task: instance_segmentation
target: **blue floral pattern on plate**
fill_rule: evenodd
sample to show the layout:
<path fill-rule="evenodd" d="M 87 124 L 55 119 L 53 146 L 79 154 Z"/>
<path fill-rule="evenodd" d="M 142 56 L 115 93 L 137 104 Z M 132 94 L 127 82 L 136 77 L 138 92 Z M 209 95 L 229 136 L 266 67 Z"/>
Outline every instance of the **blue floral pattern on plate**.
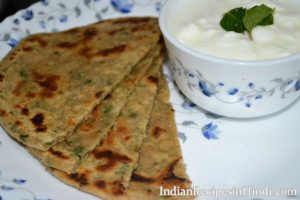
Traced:
<path fill-rule="evenodd" d="M 210 123 L 209 123 L 203 126 L 202 129 L 202 133 L 206 139 L 207 138 L 209 140 L 215 140 L 219 139 L 218 134 L 219 136 L 218 125 L 212 123 L 212 122 Z"/>
<path fill-rule="evenodd" d="M 1 177 L 2 173 L 0 170 L 0 200 L 6 200 L 4 197 L 7 196 L 9 197 L 9 193 L 18 191 L 19 192 L 25 197 L 26 195 L 26 200 L 52 200 L 48 198 L 46 199 L 37 198 L 35 194 L 30 190 L 25 187 L 25 185 L 27 181 L 24 179 L 17 178 L 7 179 Z M 21 198 L 17 200 L 21 200 L 25 198 Z M 8 198 L 7 198 L 7 200 L 11 200 Z"/>
<path fill-rule="evenodd" d="M 128 13 L 131 12 L 132 9 L 134 5 L 134 2 L 131 0 L 111 0 L 111 2 L 114 8 L 120 12 L 124 13 Z"/>
<path fill-rule="evenodd" d="M 94 13 L 95 20 L 102 20 L 104 15 L 123 14 L 127 14 L 133 11 L 134 7 L 139 8 L 147 7 L 151 6 L 155 12 L 158 12 L 160 9 L 164 0 L 149 0 L 143 3 L 136 0 L 108 0 L 104 1 L 96 0 L 79 0 L 73 5 L 69 6 L 62 2 L 54 3 L 56 1 L 45 0 L 41 0 L 40 3 L 41 5 L 50 10 L 45 10 L 37 11 L 30 8 L 22 11 L 21 15 L 13 20 L 14 27 L 10 31 L 2 33 L 0 31 L 0 42 L 4 42 L 11 48 L 15 47 L 20 39 L 24 38 L 26 36 L 31 34 L 31 31 L 20 26 L 22 18 L 24 22 L 28 22 L 33 20 L 37 20 L 41 30 L 48 32 L 55 32 L 59 30 L 58 26 L 62 23 L 66 23 L 70 18 L 75 19 L 80 17 L 83 13 L 83 9 L 87 9 L 88 11 Z"/>

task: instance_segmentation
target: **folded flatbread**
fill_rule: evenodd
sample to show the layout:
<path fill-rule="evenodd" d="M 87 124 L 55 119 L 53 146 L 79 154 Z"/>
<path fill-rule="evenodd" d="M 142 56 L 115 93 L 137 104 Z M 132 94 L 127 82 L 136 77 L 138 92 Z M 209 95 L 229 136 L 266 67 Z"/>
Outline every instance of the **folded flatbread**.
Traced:
<path fill-rule="evenodd" d="M 39 34 L 30 36 L 21 41 L 19 45 L 8 54 L 0 64 L 0 123 L 7 132 L 15 139 L 29 147 L 41 150 L 46 150 L 61 141 L 75 130 L 76 126 L 84 120 L 92 110 L 130 71 L 147 53 L 156 44 L 160 37 L 160 32 L 156 19 L 147 17 L 138 18 L 122 18 L 109 20 L 59 33 Z"/>
<path fill-rule="evenodd" d="M 128 191 L 128 198 L 132 200 L 145 199 L 150 200 L 167 199 L 174 200 L 195 199 L 195 197 L 191 195 L 183 196 L 160 196 L 161 189 L 173 189 L 174 187 L 178 189 L 191 189 L 191 183 L 187 175 L 177 135 L 177 131 L 174 116 L 174 112 L 169 102 L 169 91 L 165 79 L 162 79 L 159 83 L 159 89 L 158 94 L 155 100 L 147 132 L 147 137 L 143 142 L 139 156 L 139 159 L 137 167 L 133 173 Z M 191 190 L 189 194 L 192 194 Z"/>
<path fill-rule="evenodd" d="M 114 126 L 102 143 L 91 152 L 81 163 L 75 173 L 69 175 L 58 170 L 49 169 L 50 173 L 54 174 L 59 179 L 70 185 L 74 186 L 82 190 L 103 198 L 116 200 L 121 199 L 126 199 L 126 188 L 128 187 L 131 176 L 138 160 L 138 156 L 141 144 L 146 135 L 146 127 L 149 121 L 150 115 L 155 97 L 157 92 L 157 84 L 160 74 L 163 59 L 162 56 L 155 60 L 149 71 L 141 80 L 137 85 L 131 94 L 121 114 L 116 121 Z"/>
<path fill-rule="evenodd" d="M 106 136 L 108 132 L 113 125 L 122 108 L 126 103 L 128 97 L 136 84 L 145 74 L 151 65 L 154 58 L 159 56 L 162 47 L 161 43 L 157 45 L 153 50 L 149 52 L 145 58 L 135 66 L 133 68 L 130 74 L 128 74 L 125 78 L 93 111 L 89 116 L 86 121 L 79 125 L 75 131 L 63 141 L 52 147 L 47 151 L 43 151 L 30 149 L 30 152 L 40 160 L 45 166 L 61 170 L 67 173 L 72 173 L 78 165 L 80 160 L 88 153 L 94 149 Z"/>

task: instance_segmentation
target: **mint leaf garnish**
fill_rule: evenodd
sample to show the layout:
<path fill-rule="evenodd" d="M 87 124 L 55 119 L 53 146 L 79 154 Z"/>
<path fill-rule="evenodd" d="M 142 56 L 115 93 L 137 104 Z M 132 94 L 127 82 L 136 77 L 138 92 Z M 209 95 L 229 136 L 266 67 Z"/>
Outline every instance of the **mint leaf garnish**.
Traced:
<path fill-rule="evenodd" d="M 243 19 L 245 15 L 246 9 L 241 7 L 233 9 L 226 13 L 220 23 L 221 27 L 227 31 L 233 31 L 239 33 L 244 33 L 245 29 L 246 31 L 243 21 Z"/>
<path fill-rule="evenodd" d="M 252 30 L 257 26 L 264 26 L 271 25 L 274 23 L 274 19 L 273 15 L 275 10 L 263 4 L 259 6 L 255 6 L 249 9 L 243 8 L 242 7 L 236 8 L 233 9 L 224 14 L 223 18 L 220 22 L 221 27 L 225 30 L 228 31 L 233 31 L 239 33 L 244 33 L 246 30 L 248 34 L 250 39 L 253 40 L 252 37 Z"/>
<path fill-rule="evenodd" d="M 255 6 L 251 8 L 246 10 L 243 20 L 244 25 L 247 30 L 247 31 L 249 35 L 251 39 L 252 37 L 252 31 L 256 26 L 261 25 L 269 25 L 273 24 L 273 14 L 274 10 L 271 8 L 263 4 L 259 6 Z"/>

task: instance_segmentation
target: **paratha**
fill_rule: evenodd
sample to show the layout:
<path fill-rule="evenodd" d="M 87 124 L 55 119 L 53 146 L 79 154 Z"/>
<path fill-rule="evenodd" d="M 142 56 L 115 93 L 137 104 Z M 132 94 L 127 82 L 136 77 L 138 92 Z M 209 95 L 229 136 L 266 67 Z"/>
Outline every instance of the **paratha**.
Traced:
<path fill-rule="evenodd" d="M 97 106 L 89 116 L 71 135 L 66 138 L 66 140 L 52 147 L 47 151 L 43 151 L 30 149 L 31 153 L 39 159 L 45 166 L 61 170 L 67 173 L 72 173 L 80 161 L 85 155 L 96 147 L 106 136 L 108 131 L 113 125 L 116 118 L 119 114 L 121 110 L 126 103 L 127 99 L 135 85 L 146 72 L 151 65 L 154 57 L 158 56 L 163 45 L 158 44 L 155 49 L 148 53 L 148 55 L 132 69 L 131 73 L 126 76 L 124 80 Z"/>
<path fill-rule="evenodd" d="M 50 172 L 63 181 L 84 191 L 88 192 L 105 199 L 112 199 L 116 200 L 121 199 L 127 199 L 125 191 L 128 186 L 132 172 L 137 164 L 139 150 L 143 139 L 146 135 L 146 127 L 148 123 L 153 104 L 153 102 L 157 92 L 157 84 L 163 59 L 160 56 L 154 63 L 149 72 L 137 85 L 128 100 L 125 106 L 112 129 L 102 143 L 83 160 L 75 173 L 69 175 L 58 170 L 49 169 Z"/>
<path fill-rule="evenodd" d="M 175 199 L 181 200 L 188 199 L 195 199 L 195 196 L 160 196 L 160 187 L 167 189 L 173 189 L 174 187 L 182 189 L 191 189 L 191 182 L 187 176 L 177 135 L 176 124 L 174 118 L 174 112 L 169 102 L 169 93 L 168 86 L 164 78 L 159 84 L 159 92 L 157 97 L 155 100 L 153 109 L 147 131 L 148 132 L 147 137 L 143 142 L 139 156 L 139 159 L 137 167 L 134 172 L 131 179 L 127 194 L 129 199 L 135 200 L 142 199 L 152 200 Z"/>
<path fill-rule="evenodd" d="M 77 125 L 83 121 L 97 104 L 125 77 L 136 63 L 141 60 L 160 38 L 160 32 L 156 19 L 147 17 L 139 18 L 122 18 L 103 21 L 98 23 L 58 33 L 51 33 L 31 35 L 20 42 L 20 44 L 7 55 L 0 64 L 0 122 L 4 129 L 15 139 L 29 147 L 41 150 L 47 150 L 52 146 L 63 140 L 66 136 L 73 132 Z"/>

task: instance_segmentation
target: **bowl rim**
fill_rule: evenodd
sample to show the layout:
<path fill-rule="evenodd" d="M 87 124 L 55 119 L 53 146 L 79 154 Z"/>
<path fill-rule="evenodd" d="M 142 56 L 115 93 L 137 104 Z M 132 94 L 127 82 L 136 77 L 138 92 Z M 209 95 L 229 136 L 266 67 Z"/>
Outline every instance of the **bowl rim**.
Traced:
<path fill-rule="evenodd" d="M 243 65 L 247 66 L 252 65 L 256 66 L 259 65 L 271 65 L 292 62 L 296 60 L 300 60 L 300 52 L 292 54 L 288 56 L 277 58 L 272 59 L 256 60 L 238 60 L 226 58 L 219 57 L 203 53 L 195 50 L 181 43 L 175 38 L 170 34 L 166 25 L 166 21 L 164 17 L 164 12 L 166 12 L 166 8 L 168 3 L 173 1 L 171 0 L 165 0 L 167 1 L 163 4 L 159 14 L 159 26 L 162 33 L 164 37 L 165 37 L 177 48 L 188 54 L 189 54 L 200 59 L 210 60 L 216 63 L 231 64 L 235 65 L 237 64 L 243 66 Z"/>

